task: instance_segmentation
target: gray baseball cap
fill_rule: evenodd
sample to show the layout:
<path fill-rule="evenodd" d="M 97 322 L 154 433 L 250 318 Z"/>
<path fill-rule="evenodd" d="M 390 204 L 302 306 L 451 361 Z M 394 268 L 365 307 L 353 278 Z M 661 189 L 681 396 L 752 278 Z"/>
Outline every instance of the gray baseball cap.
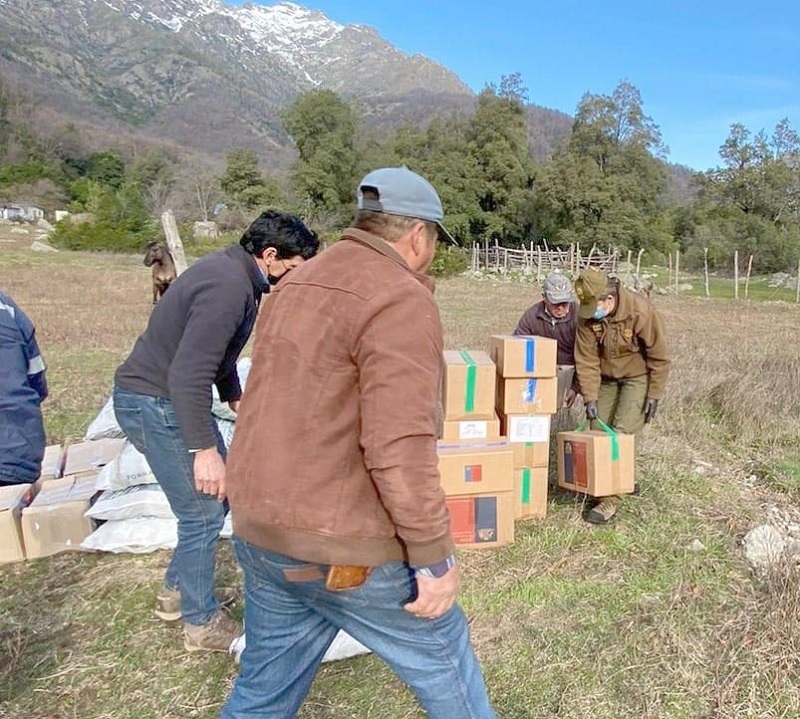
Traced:
<path fill-rule="evenodd" d="M 454 245 L 459 245 L 443 225 L 443 208 L 439 197 L 433 186 L 425 179 L 404 166 L 378 169 L 367 174 L 360 182 L 357 194 L 357 209 L 408 217 L 435 222 L 439 229 L 439 239 Z M 365 198 L 363 191 L 366 187 L 373 190 L 378 194 L 378 199 Z"/>
<path fill-rule="evenodd" d="M 558 273 L 551 273 L 544 281 L 542 285 L 543 293 L 548 301 L 553 304 L 558 304 L 574 301 L 573 287 L 568 277 Z"/>

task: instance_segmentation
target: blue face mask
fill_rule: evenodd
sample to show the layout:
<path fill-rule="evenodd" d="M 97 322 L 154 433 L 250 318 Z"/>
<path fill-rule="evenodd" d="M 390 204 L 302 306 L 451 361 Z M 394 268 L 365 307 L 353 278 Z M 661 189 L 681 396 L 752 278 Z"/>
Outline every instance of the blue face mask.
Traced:
<path fill-rule="evenodd" d="M 607 311 L 598 306 L 595 311 L 593 315 L 593 319 L 597 320 L 601 320 L 608 315 Z"/>

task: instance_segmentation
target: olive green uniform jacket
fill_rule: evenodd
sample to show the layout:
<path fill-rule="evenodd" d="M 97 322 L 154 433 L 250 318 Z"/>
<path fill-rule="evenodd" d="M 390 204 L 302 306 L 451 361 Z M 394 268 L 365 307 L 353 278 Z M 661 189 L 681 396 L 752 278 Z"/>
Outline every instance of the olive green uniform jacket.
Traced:
<path fill-rule="evenodd" d="M 670 364 L 662 320 L 648 299 L 619 287 L 617 307 L 611 315 L 601 320 L 581 319 L 578 326 L 575 349 L 576 370 L 585 402 L 598 400 L 601 381 L 626 379 L 648 375 L 647 399 L 662 400 Z"/>

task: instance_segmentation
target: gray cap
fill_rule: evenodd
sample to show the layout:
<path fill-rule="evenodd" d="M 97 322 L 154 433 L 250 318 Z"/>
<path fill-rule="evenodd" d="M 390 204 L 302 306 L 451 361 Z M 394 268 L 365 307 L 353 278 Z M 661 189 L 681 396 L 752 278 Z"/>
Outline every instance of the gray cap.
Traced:
<path fill-rule="evenodd" d="M 550 303 L 557 304 L 574 301 L 573 287 L 569 279 L 564 275 L 557 273 L 551 273 L 544 281 L 542 285 L 543 294 Z"/>
<path fill-rule="evenodd" d="M 443 226 L 443 208 L 437 192 L 429 182 L 406 167 L 378 169 L 367 174 L 360 182 L 357 195 L 358 209 L 408 217 L 435 222 L 439 228 L 439 238 L 454 245 L 459 244 Z M 365 198 L 363 191 L 366 187 L 373 190 L 378 194 L 378 199 Z"/>

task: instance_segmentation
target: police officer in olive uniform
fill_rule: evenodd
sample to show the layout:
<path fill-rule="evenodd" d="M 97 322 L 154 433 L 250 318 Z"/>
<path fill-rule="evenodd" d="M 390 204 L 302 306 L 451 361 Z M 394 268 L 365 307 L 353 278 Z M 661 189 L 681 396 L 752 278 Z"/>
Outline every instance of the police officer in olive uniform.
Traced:
<path fill-rule="evenodd" d="M 648 298 L 622 288 L 618 280 L 595 268 L 589 268 L 582 272 L 575 282 L 575 293 L 580 303 L 579 320 L 575 349 L 576 370 L 583 395 L 587 420 L 600 420 L 621 433 L 637 435 L 654 417 L 663 394 L 669 370 L 669 360 L 662 320 Z M 620 497 L 603 497 L 584 515 L 587 521 L 598 524 L 609 523 L 617 513 Z"/>

